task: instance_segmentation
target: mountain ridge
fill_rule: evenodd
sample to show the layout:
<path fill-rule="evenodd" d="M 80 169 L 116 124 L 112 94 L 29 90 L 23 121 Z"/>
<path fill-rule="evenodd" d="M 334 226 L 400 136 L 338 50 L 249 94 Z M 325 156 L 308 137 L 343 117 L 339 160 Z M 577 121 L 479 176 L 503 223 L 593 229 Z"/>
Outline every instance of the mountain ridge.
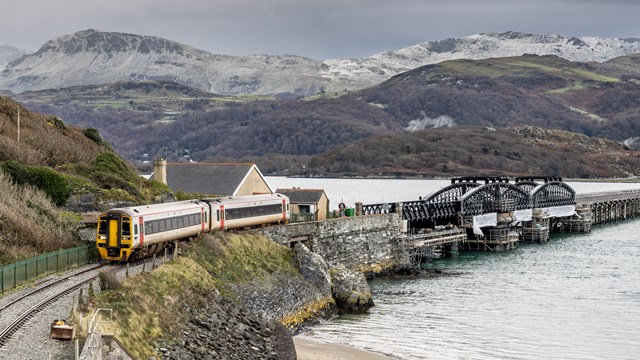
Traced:
<path fill-rule="evenodd" d="M 451 134 L 456 134 L 458 128 L 473 127 L 502 128 L 531 125 L 540 128 L 561 129 L 623 143 L 629 148 L 638 148 L 640 135 L 637 124 L 640 113 L 640 84 L 626 72 L 627 66 L 638 60 L 635 54 L 605 64 L 572 62 L 553 55 L 524 55 L 524 56 L 475 60 L 453 60 L 424 66 L 398 75 L 373 87 L 336 96 L 328 93 L 303 99 L 271 99 L 255 97 L 221 97 L 189 90 L 178 84 L 133 82 L 112 85 L 103 89 L 99 86 L 22 93 L 16 97 L 41 112 L 57 114 L 67 121 L 83 126 L 96 128 L 128 159 L 142 161 L 159 156 L 168 157 L 173 161 L 231 161 L 239 159 L 259 162 L 264 172 L 279 173 L 293 167 L 304 167 L 308 159 L 355 143 L 371 145 L 364 139 L 390 134 L 411 137 L 411 133 L 425 129 L 451 127 Z M 486 148 L 508 153 L 507 148 L 498 142 Z"/>
<path fill-rule="evenodd" d="M 452 38 L 422 43 L 402 49 L 385 51 L 365 58 L 316 60 L 294 55 L 258 55 L 240 56 L 218 55 L 159 37 L 101 31 L 88 29 L 47 41 L 37 52 L 12 60 L 0 74 L 0 88 L 17 92 L 134 80 L 170 80 L 210 92 L 225 95 L 252 94 L 285 97 L 302 97 L 324 92 L 340 92 L 346 90 L 357 90 L 372 86 L 403 72 L 422 66 L 448 60 L 464 58 L 475 59 L 522 55 L 526 53 L 541 55 L 553 54 L 574 61 L 604 61 L 620 56 L 640 52 L 640 38 L 571 37 L 551 34 L 541 35 L 512 32 L 482 33 L 460 38 Z"/>
<path fill-rule="evenodd" d="M 0 72 L 8 64 L 12 61 L 24 55 L 31 53 L 30 51 L 18 48 L 13 46 L 7 45 L 0 45 Z"/>

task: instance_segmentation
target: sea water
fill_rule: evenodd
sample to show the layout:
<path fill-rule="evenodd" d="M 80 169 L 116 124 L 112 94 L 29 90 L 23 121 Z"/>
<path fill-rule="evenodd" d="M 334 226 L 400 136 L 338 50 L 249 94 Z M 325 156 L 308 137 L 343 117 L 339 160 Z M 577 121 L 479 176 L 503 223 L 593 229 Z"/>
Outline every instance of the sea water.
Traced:
<path fill-rule="evenodd" d="M 499 253 L 461 252 L 457 259 L 435 259 L 431 267 L 450 275 L 431 278 L 407 278 L 377 279 L 369 283 L 376 304 L 368 314 L 343 316 L 314 327 L 307 335 L 319 340 L 349 345 L 403 359 L 640 359 L 640 219 L 595 226 L 589 234 L 551 234 L 550 242 L 542 244 L 521 244 L 516 250 Z M 325 188 L 333 205 L 340 201 L 372 203 L 412 200 L 448 185 L 449 181 L 404 180 L 287 179 L 267 177 L 267 181 L 274 187 Z M 637 184 L 569 183 L 578 193 L 635 188 L 640 188 Z"/>

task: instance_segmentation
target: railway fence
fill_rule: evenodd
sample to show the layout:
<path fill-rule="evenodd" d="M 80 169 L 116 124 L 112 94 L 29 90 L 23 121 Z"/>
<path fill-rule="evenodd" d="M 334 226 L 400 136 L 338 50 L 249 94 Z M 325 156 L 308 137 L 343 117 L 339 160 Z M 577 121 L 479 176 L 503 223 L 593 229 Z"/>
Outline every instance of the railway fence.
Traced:
<path fill-rule="evenodd" d="M 68 249 L 63 249 L 43 254 L 8 265 L 0 267 L 0 293 L 16 288 L 18 285 L 48 273 L 54 273 L 67 270 L 73 267 L 84 265 L 91 261 L 99 258 L 98 253 L 94 244 L 88 244 L 77 247 Z"/>

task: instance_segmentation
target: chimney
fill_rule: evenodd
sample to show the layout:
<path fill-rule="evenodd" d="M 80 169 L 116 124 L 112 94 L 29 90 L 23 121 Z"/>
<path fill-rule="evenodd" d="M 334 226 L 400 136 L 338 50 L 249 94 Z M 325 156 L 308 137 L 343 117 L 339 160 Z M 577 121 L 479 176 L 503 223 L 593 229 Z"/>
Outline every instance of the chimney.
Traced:
<path fill-rule="evenodd" d="M 155 160 L 154 161 L 153 169 L 154 167 L 153 179 L 163 183 L 167 184 L 166 170 L 167 164 L 166 160 L 162 158 L 159 158 Z"/>

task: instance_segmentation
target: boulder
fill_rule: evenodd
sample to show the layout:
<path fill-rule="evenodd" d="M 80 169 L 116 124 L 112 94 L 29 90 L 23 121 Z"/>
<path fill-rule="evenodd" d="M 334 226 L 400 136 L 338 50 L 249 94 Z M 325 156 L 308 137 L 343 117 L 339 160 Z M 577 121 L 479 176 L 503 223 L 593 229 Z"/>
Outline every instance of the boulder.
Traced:
<path fill-rule="evenodd" d="M 364 275 L 360 273 L 350 270 L 340 264 L 330 270 L 333 296 L 336 302 L 339 311 L 351 313 L 360 313 L 368 311 L 374 304 L 369 286 Z"/>
<path fill-rule="evenodd" d="M 331 277 L 329 273 L 329 268 L 324 259 L 319 255 L 312 252 L 302 243 L 297 243 L 294 248 L 299 265 L 300 272 L 304 279 L 317 287 L 324 296 L 331 296 L 332 292 L 332 284 Z"/>

